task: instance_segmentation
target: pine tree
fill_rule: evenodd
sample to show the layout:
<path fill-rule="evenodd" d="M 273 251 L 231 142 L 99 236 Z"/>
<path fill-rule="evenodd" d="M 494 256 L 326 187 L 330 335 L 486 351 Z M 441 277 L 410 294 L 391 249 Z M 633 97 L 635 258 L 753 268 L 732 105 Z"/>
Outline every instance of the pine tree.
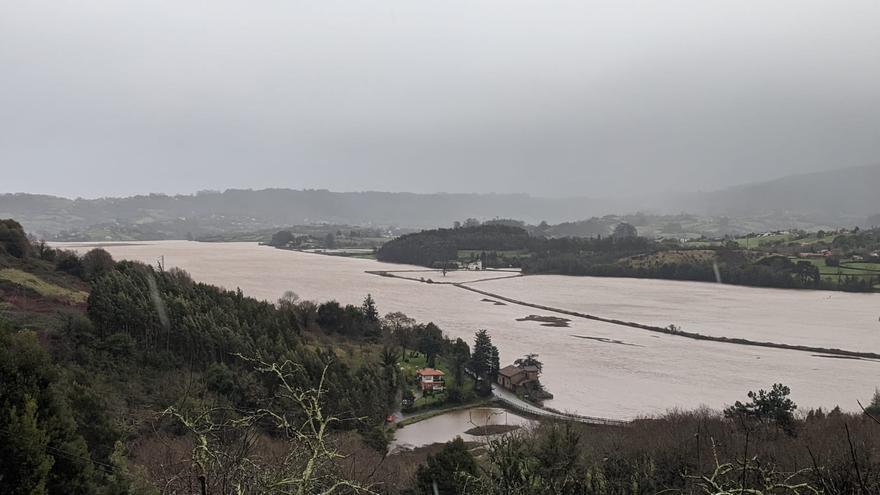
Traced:
<path fill-rule="evenodd" d="M 6 428 L 0 434 L 0 457 L 3 461 L 0 471 L 0 493 L 17 494 L 46 494 L 49 474 L 53 464 L 53 458 L 46 452 L 49 441 L 48 433 L 37 424 L 37 403 L 32 397 L 26 397 L 24 407 L 20 412 L 14 405 L 8 413 Z"/>
<path fill-rule="evenodd" d="M 361 308 L 364 315 L 367 320 L 372 323 L 379 323 L 379 314 L 374 300 L 369 293 L 364 300 Z"/>
<path fill-rule="evenodd" d="M 497 367 L 493 364 L 493 351 L 494 347 L 490 337 L 484 328 L 476 332 L 471 360 L 471 368 L 478 377 L 491 377 L 493 370 L 497 371 Z M 497 357 L 497 348 L 494 352 Z"/>
<path fill-rule="evenodd" d="M 461 385 L 463 375 L 462 377 L 463 368 L 470 358 L 470 350 L 466 342 L 459 338 L 452 344 L 451 357 L 456 385 Z"/>
<path fill-rule="evenodd" d="M 877 417 L 880 413 L 880 389 L 875 388 L 874 394 L 870 404 L 865 408 L 865 412 L 873 416 Z"/>
<path fill-rule="evenodd" d="M 48 354 L 42 347 L 33 332 L 12 332 L 0 322 L 0 403 L 8 408 L 0 413 L 0 493 L 47 493 L 83 494 L 94 492 L 94 470 L 86 443 L 78 432 L 69 403 L 59 384 L 59 376 Z M 61 451 L 66 455 L 55 455 Z M 6 459 L 16 459 L 10 463 Z"/>

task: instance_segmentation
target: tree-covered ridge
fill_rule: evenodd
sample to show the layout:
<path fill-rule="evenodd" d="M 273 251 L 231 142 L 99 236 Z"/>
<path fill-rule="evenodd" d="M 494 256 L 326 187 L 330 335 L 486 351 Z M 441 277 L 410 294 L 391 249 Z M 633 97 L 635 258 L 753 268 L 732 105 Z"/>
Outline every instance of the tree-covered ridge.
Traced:
<path fill-rule="evenodd" d="M 0 246 L 0 265 L 59 286 L 79 287 L 90 292 L 85 304 L 74 305 L 32 293 L 23 301 L 4 297 L 0 318 L 0 493 L 134 493 L 144 475 L 130 471 L 126 449 L 159 433 L 174 436 L 182 433 L 170 418 L 156 418 L 157 413 L 171 406 L 178 412 L 222 423 L 239 421 L 276 406 L 282 391 L 321 389 L 320 406 L 325 415 L 336 417 L 329 432 L 356 431 L 368 445 L 383 451 L 388 442 L 384 419 L 399 406 L 401 379 L 395 356 L 383 358 L 382 347 L 397 345 L 385 320 L 380 320 L 377 303 L 368 295 L 361 306 L 301 301 L 291 292 L 274 304 L 194 281 L 183 270 L 166 270 L 134 262 L 116 262 L 103 250 L 95 249 L 82 256 L 29 241 L 18 223 L 6 220 Z M 396 331 L 418 341 L 408 345 L 443 354 L 453 345 L 436 326 L 411 323 Z M 290 363 L 285 384 L 258 363 Z M 270 439 L 273 433 L 263 422 L 255 422 L 253 434 Z M 304 412 L 284 406 L 286 421 L 296 423 Z"/>
<path fill-rule="evenodd" d="M 857 275 L 845 274 L 833 280 L 823 278 L 816 263 L 787 256 L 750 251 L 734 245 L 712 246 L 699 249 L 682 249 L 675 245 L 635 238 L 625 240 L 609 239 L 555 239 L 545 241 L 546 249 L 532 253 L 528 258 L 522 258 L 521 265 L 524 273 L 643 278 L 713 282 L 762 287 L 795 288 L 861 291 L 872 291 L 880 281 L 880 271 L 873 273 L 869 270 Z"/>
<path fill-rule="evenodd" d="M 94 281 L 88 303 L 88 313 L 98 337 L 105 338 L 114 335 L 124 336 L 145 353 L 162 354 L 170 367 L 188 361 L 201 365 L 217 362 L 233 362 L 237 353 L 252 355 L 258 350 L 277 358 L 286 350 L 297 348 L 301 340 L 296 320 L 278 310 L 270 303 L 246 297 L 239 291 L 226 291 L 194 281 L 184 272 L 177 270 L 161 271 L 140 263 L 120 262 L 115 270 Z"/>
<path fill-rule="evenodd" d="M 504 251 L 526 249 L 531 242 L 527 231 L 519 227 L 501 224 L 490 224 L 449 229 L 428 230 L 399 237 L 383 245 L 377 252 L 377 259 L 383 261 L 431 266 L 440 263 L 457 260 L 459 250 Z"/>
<path fill-rule="evenodd" d="M 317 379 L 324 374 L 328 391 L 325 397 L 327 410 L 341 417 L 359 418 L 360 428 L 377 426 L 393 408 L 397 382 L 385 380 L 381 363 L 367 362 L 352 366 L 348 358 L 337 354 L 332 343 L 334 339 L 341 338 L 367 344 L 378 341 L 381 330 L 374 304 L 370 297 L 364 306 L 342 306 L 334 301 L 319 304 L 286 300 L 277 305 L 245 296 L 239 291 L 230 291 L 193 281 L 186 273 L 178 270 L 161 271 L 139 263 L 119 262 L 115 270 L 94 281 L 88 303 L 88 314 L 93 328 L 91 338 L 112 342 L 112 349 L 122 353 L 122 358 L 171 369 L 188 366 L 213 374 L 218 387 L 225 387 L 224 395 L 231 397 L 270 396 L 274 385 L 243 378 L 251 374 L 251 366 L 243 357 L 257 357 L 266 362 L 291 361 L 304 369 L 299 378 L 308 381 L 295 384 L 306 388 L 316 386 Z"/>
<path fill-rule="evenodd" d="M 509 221 L 491 222 L 480 225 L 449 229 L 438 229 L 402 236 L 387 243 L 377 253 L 379 261 L 415 264 L 430 267 L 450 266 L 450 261 L 466 262 L 480 260 L 484 268 L 521 267 L 523 274 L 552 274 L 644 278 L 716 282 L 763 287 L 802 288 L 859 291 L 871 291 L 880 285 L 880 269 L 852 265 L 834 277 L 811 260 L 799 258 L 802 250 L 813 249 L 808 255 L 815 257 L 820 247 L 836 254 L 827 256 L 826 265 L 846 255 L 853 260 L 880 260 L 876 256 L 880 246 L 880 229 L 854 231 L 832 236 L 821 233 L 826 238 L 806 247 L 802 243 L 792 242 L 785 246 L 765 244 L 751 249 L 729 239 L 718 244 L 697 245 L 674 239 L 651 239 L 640 236 L 636 228 L 625 222 L 618 222 L 610 235 L 591 237 L 547 237 L 536 231 L 531 234 Z"/>

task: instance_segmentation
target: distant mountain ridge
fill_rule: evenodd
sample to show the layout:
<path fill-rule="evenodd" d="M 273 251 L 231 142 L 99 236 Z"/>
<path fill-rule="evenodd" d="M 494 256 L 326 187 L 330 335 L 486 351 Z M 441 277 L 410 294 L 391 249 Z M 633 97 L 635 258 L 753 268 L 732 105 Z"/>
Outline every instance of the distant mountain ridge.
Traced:
<path fill-rule="evenodd" d="M 225 191 L 172 196 L 157 194 L 122 198 L 80 199 L 74 200 L 45 195 L 17 194 L 0 194 L 0 217 L 19 218 L 29 231 L 47 235 L 102 224 L 128 224 L 146 226 L 158 222 L 175 225 L 172 230 L 206 234 L 220 231 L 249 230 L 320 222 L 359 225 L 372 224 L 412 227 L 434 227 L 471 217 L 483 218 L 512 217 L 532 222 L 585 218 L 616 205 L 584 198 L 555 199 L 534 197 L 524 194 L 429 194 L 374 192 L 333 192 L 325 190 L 297 190 L 285 189 L 239 190 L 231 189 Z"/>
<path fill-rule="evenodd" d="M 735 217 L 762 215 L 772 213 L 787 213 L 810 217 L 820 223 L 838 224 L 843 223 L 850 224 L 862 222 L 870 215 L 880 213 L 880 164 L 804 174 L 792 175 L 769 181 L 735 186 L 712 192 L 685 195 L 676 205 L 689 212 L 714 216 L 723 215 Z"/>
<path fill-rule="evenodd" d="M 795 226 L 851 226 L 865 223 L 868 217 L 880 213 L 880 164 L 825 172 L 789 176 L 765 182 L 741 185 L 711 192 L 655 195 L 630 199 L 544 198 L 521 194 L 358 192 L 334 192 L 326 190 L 265 189 L 261 190 L 230 189 L 222 192 L 202 192 L 190 195 L 153 194 L 120 198 L 74 199 L 26 193 L 0 194 L 0 218 L 18 218 L 28 231 L 49 237 L 65 232 L 75 232 L 102 226 L 116 231 L 130 229 L 138 231 L 136 238 L 183 238 L 233 232 L 244 232 L 303 224 L 327 223 L 357 225 L 393 225 L 412 228 L 431 228 L 451 225 L 453 221 L 472 217 L 480 219 L 512 218 L 535 224 L 543 220 L 552 223 L 571 222 L 608 214 L 647 211 L 675 213 L 685 212 L 709 217 L 758 218 L 761 228 L 789 228 Z"/>

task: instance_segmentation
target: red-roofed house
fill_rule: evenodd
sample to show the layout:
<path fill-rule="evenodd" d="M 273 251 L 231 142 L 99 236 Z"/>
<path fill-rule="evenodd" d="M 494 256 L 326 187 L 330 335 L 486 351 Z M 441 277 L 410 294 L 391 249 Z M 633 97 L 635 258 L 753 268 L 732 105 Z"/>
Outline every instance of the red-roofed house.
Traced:
<path fill-rule="evenodd" d="M 444 372 L 431 368 L 424 368 L 417 370 L 417 379 L 422 391 L 442 391 L 445 387 Z"/>

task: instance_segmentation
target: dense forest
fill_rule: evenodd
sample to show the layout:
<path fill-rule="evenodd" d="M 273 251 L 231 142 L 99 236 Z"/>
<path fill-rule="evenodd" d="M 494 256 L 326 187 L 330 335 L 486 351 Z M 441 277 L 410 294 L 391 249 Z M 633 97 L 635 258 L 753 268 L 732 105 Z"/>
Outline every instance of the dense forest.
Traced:
<path fill-rule="evenodd" d="M 0 421 L 0 493 L 127 493 L 144 480 L 168 482 L 182 473 L 156 473 L 149 461 L 138 474 L 129 472 L 128 463 L 156 446 L 157 439 L 170 435 L 186 445 L 187 433 L 203 439 L 206 421 L 225 431 L 249 423 L 264 442 L 279 443 L 294 432 L 278 433 L 281 426 L 313 421 L 317 412 L 295 401 L 307 390 L 320 397 L 320 417 L 335 419 L 326 425 L 329 431 L 357 433 L 357 443 L 384 453 L 389 437 L 384 418 L 399 407 L 401 377 L 394 348 L 401 344 L 433 356 L 447 354 L 454 344 L 434 324 L 420 325 L 400 315 L 393 331 L 369 295 L 361 306 L 301 301 L 291 292 L 273 304 L 194 281 L 183 271 L 114 260 L 100 248 L 81 256 L 30 241 L 17 221 L 0 221 L 0 290 L 4 296 L 0 323 Z M 247 440 L 244 432 L 217 437 L 224 442 Z M 264 486 L 251 479 L 249 487 Z"/>
<path fill-rule="evenodd" d="M 457 260 L 459 250 L 502 251 L 522 249 L 530 244 L 530 237 L 523 228 L 501 224 L 490 224 L 479 226 L 429 230 L 402 236 L 383 245 L 377 252 L 377 259 L 383 261 L 421 265 L 429 267 Z"/>

